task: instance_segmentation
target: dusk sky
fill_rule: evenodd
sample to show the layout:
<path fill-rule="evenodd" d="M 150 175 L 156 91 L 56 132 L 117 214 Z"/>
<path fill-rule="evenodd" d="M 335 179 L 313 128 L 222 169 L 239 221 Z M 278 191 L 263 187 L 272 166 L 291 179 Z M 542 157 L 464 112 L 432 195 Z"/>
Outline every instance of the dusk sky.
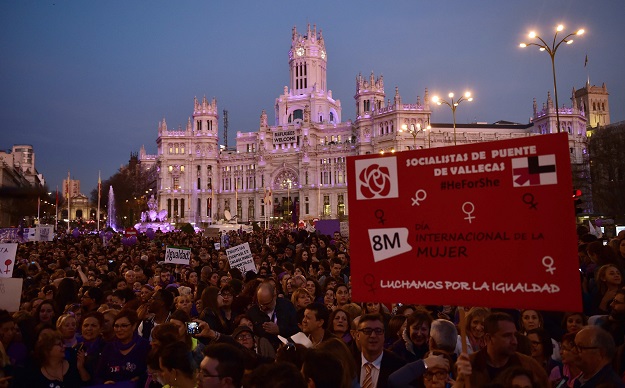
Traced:
<path fill-rule="evenodd" d="M 0 2 L 0 149 L 9 149 L 15 144 L 31 144 L 36 154 L 36 167 L 53 191 L 71 171 L 72 178 L 81 180 L 81 191 L 87 195 L 97 186 L 98 170 L 106 180 L 144 144 L 149 154 L 156 154 L 157 123 L 165 118 L 170 129 L 185 125 L 192 112 L 194 97 L 216 98 L 219 110 L 229 111 L 229 145 L 234 147 L 236 132 L 257 131 L 261 112 L 265 108 L 271 124 L 274 119 L 274 101 L 288 83 L 288 56 L 293 25 L 303 34 L 308 23 L 322 30 L 328 54 L 328 87 L 342 103 L 342 121 L 355 119 L 355 80 L 357 73 L 383 75 L 387 97 L 392 99 L 397 85 L 404 103 L 414 103 L 427 87 L 431 96 L 471 90 L 475 101 L 461 105 L 456 112 L 458 123 L 508 121 L 528 123 L 535 97 L 540 108 L 553 88 L 550 57 L 535 47 L 522 49 L 517 46 L 531 30 L 551 42 L 556 24 L 563 23 L 567 33 L 583 27 L 587 32 L 570 46 L 562 45 L 556 56 L 559 103 L 569 106 L 572 89 L 583 87 L 588 77 L 593 85 L 607 84 L 612 123 L 625 120 L 625 50 L 623 21 L 625 0 L 557 0 L 427 1 L 415 0 L 369 1 L 326 0 L 306 1 L 210 1 L 54 0 L 50 1 L 4 0 Z M 451 123 L 451 110 L 445 106 L 433 106 L 431 120 L 435 123 Z M 220 114 L 220 141 L 223 145 L 223 122 Z"/>

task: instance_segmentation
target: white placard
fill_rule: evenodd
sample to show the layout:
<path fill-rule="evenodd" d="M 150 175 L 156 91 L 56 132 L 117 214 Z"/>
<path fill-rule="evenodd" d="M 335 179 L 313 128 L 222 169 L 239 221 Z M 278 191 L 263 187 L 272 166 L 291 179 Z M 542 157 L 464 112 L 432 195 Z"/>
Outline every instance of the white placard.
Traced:
<path fill-rule="evenodd" d="M 278 131 L 273 133 L 273 144 L 275 145 L 280 144 L 295 143 L 297 140 L 297 138 L 295 130 L 288 130 L 284 131 Z"/>
<path fill-rule="evenodd" d="M 0 278 L 11 278 L 15 262 L 16 253 L 18 244 L 16 243 L 2 243 L 0 246 Z M 19 308 L 19 301 L 18 306 Z"/>
<path fill-rule="evenodd" d="M 175 247 L 171 246 L 167 246 L 166 251 L 164 263 L 167 264 L 178 264 L 189 265 L 190 258 L 191 254 L 191 249 L 189 248 Z"/>
<path fill-rule="evenodd" d="M 241 271 L 243 275 L 249 271 L 256 272 L 256 267 L 254 263 L 252 254 L 248 242 L 225 250 L 231 267 L 237 268 Z"/>
<path fill-rule="evenodd" d="M 9 312 L 15 312 L 19 311 L 22 288 L 23 283 L 23 279 L 19 278 L 0 278 L 0 309 L 3 309 Z"/>
<path fill-rule="evenodd" d="M 53 241 L 54 237 L 54 227 L 51 225 L 41 225 L 36 228 L 35 241 L 43 241 L 48 242 Z"/>
<path fill-rule="evenodd" d="M 214 249 L 216 250 L 220 250 L 221 244 L 219 243 L 214 243 Z"/>
<path fill-rule="evenodd" d="M 349 238 L 349 223 L 347 222 L 340 222 L 340 233 L 341 237 L 345 238 Z"/>

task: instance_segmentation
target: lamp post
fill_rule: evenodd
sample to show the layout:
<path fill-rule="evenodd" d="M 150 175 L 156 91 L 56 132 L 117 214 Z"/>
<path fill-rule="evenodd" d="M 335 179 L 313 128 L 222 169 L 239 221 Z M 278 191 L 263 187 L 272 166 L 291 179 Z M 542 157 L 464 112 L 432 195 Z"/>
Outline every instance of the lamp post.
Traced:
<path fill-rule="evenodd" d="M 428 148 L 430 148 L 430 138 L 429 133 L 430 135 L 431 128 L 429 125 L 425 128 L 421 128 L 421 123 L 416 123 L 416 129 L 414 125 L 410 125 L 410 127 L 409 128 L 407 124 L 403 124 L 400 129 L 399 132 L 406 132 L 412 135 L 413 137 L 413 149 L 416 149 L 416 140 L 418 133 L 423 132 L 428 132 Z"/>
<path fill-rule="evenodd" d="M 533 31 L 532 31 L 527 35 L 531 39 L 537 38 L 541 43 L 520 43 L 520 47 L 524 48 L 530 46 L 538 46 L 540 51 L 546 51 L 549 55 L 551 59 L 554 90 L 556 105 L 556 110 L 557 128 L 558 132 L 561 132 L 557 89 L 555 63 L 555 56 L 558 49 L 562 43 L 572 44 L 573 40 L 568 38 L 574 35 L 582 35 L 585 31 L 584 29 L 580 29 L 576 32 L 570 33 L 558 42 L 556 44 L 558 33 L 564 30 L 564 26 L 560 24 L 556 28 L 556 29 L 551 46 Z"/>
<path fill-rule="evenodd" d="M 451 108 L 452 112 L 453 121 L 454 141 L 454 145 L 457 145 L 456 138 L 456 117 L 455 113 L 457 108 L 461 102 L 468 101 L 472 101 L 473 97 L 471 96 L 471 92 L 467 91 L 466 93 L 456 100 L 454 100 L 454 93 L 452 92 L 449 93 L 448 96 L 450 100 L 449 101 L 442 99 L 437 96 L 432 97 L 431 101 L 439 105 L 445 104 Z"/>
<path fill-rule="evenodd" d="M 287 185 L 287 198 L 288 196 L 287 203 L 287 208 L 289 216 L 291 214 L 291 210 L 290 203 L 291 202 L 290 197 L 290 190 L 292 181 L 289 179 L 288 178 L 285 182 Z"/>

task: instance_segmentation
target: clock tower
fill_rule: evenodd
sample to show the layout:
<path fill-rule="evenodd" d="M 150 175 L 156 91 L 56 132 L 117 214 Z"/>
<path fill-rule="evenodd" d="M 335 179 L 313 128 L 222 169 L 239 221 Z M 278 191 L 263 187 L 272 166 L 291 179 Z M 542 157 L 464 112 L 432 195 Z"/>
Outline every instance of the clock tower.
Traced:
<path fill-rule="evenodd" d="M 284 93 L 276 101 L 276 125 L 283 125 L 301 120 L 308 115 L 310 122 L 332 124 L 340 123 L 341 108 L 340 101 L 332 99 L 332 93 L 327 87 L 327 54 L 321 29 L 318 33 L 317 28 L 308 24 L 306 34 L 301 36 L 294 26 L 292 32 L 291 46 L 288 53 L 289 59 L 289 86 L 284 88 Z"/>

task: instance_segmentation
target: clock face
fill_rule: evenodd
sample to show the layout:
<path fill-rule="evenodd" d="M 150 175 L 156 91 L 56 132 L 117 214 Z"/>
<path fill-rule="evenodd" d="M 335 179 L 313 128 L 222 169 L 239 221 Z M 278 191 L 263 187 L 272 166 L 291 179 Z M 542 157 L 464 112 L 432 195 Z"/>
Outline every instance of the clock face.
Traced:
<path fill-rule="evenodd" d="M 296 52 L 298 56 L 302 56 L 304 53 L 304 49 L 302 47 L 298 47 L 300 48 L 297 48 Z"/>
<path fill-rule="evenodd" d="M 324 59 L 325 59 L 326 55 L 325 51 L 323 49 L 321 52 L 321 58 Z"/>

